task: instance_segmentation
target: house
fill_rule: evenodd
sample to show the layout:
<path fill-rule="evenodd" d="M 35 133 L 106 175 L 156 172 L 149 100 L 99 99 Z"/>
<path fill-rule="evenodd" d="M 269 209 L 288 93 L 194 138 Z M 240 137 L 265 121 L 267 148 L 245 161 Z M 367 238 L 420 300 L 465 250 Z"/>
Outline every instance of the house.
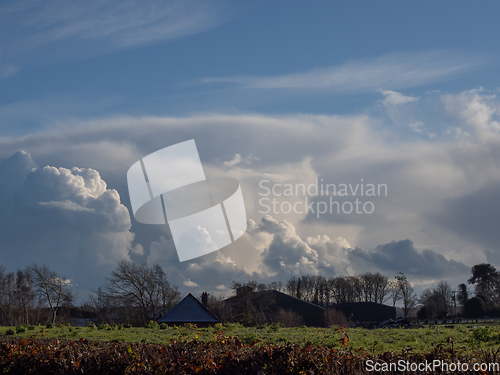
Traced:
<path fill-rule="evenodd" d="M 209 309 L 190 293 L 186 297 L 179 302 L 176 306 L 169 311 L 156 322 L 161 323 L 165 323 L 170 326 L 177 325 L 182 325 L 186 323 L 196 324 L 199 327 L 205 327 L 214 325 L 221 322 Z M 204 295 L 204 300 L 206 300 L 205 293 Z"/>
<path fill-rule="evenodd" d="M 253 292 L 246 287 L 238 288 L 236 296 L 229 298 L 224 301 L 226 308 L 232 309 L 237 320 L 249 325 L 267 322 L 275 322 L 280 312 L 292 313 L 300 319 L 302 324 L 309 326 L 325 327 L 325 308 L 305 301 L 276 290 L 270 290 Z"/>
<path fill-rule="evenodd" d="M 332 305 L 331 308 L 342 311 L 347 320 L 348 320 L 352 323 L 369 328 L 382 322 L 390 319 L 395 320 L 396 318 L 396 308 L 391 306 L 386 305 L 373 302 L 353 302 L 351 303 L 344 303 Z"/>

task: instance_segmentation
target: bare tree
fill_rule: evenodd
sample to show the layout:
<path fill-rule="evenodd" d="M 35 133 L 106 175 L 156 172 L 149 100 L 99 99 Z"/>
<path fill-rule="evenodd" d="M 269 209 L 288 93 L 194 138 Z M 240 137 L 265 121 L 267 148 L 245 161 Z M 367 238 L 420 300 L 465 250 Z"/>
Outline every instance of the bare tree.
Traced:
<path fill-rule="evenodd" d="M 52 311 L 52 322 L 55 323 L 58 310 L 61 306 L 71 304 L 74 299 L 74 294 L 67 288 L 71 285 L 69 280 L 59 276 L 56 272 L 51 270 L 45 265 L 40 265 L 34 264 L 27 267 L 26 270 L 30 274 L 34 285 L 38 288 L 37 292 L 42 298 L 46 300 Z"/>
<path fill-rule="evenodd" d="M 356 289 L 357 289 L 355 284 L 360 284 L 358 278 L 354 276 L 350 276 L 346 277 L 342 276 L 339 276 L 332 279 L 330 279 L 329 283 L 334 300 L 337 304 L 349 302 L 355 302 L 357 295 Z"/>
<path fill-rule="evenodd" d="M 327 279 L 325 277 L 316 275 L 304 275 L 299 278 L 293 277 L 286 283 L 285 291 L 290 295 L 315 304 L 323 306 L 327 304 L 330 297 L 330 292 Z"/>
<path fill-rule="evenodd" d="M 15 292 L 14 294 L 18 312 L 17 314 L 22 324 L 30 324 L 33 320 L 35 314 L 36 308 L 36 294 L 34 288 L 34 284 L 30 273 L 26 270 L 18 270 L 16 275 Z"/>
<path fill-rule="evenodd" d="M 415 308 L 416 300 L 416 295 L 412 286 L 403 273 L 399 272 L 396 276 L 397 285 L 401 293 L 401 297 L 403 304 L 404 313 L 404 317 L 407 318 L 411 309 Z"/>
<path fill-rule="evenodd" d="M 388 289 L 390 297 L 390 299 L 393 305 L 393 307 L 395 307 L 397 302 L 401 300 L 402 296 L 400 288 L 397 280 L 392 280 L 390 281 L 389 282 Z"/>
<path fill-rule="evenodd" d="M 418 310 L 417 316 L 421 319 L 433 319 L 437 316 L 439 312 L 438 301 L 437 302 L 438 297 L 436 293 L 431 289 L 427 288 L 421 294 L 418 300 L 422 307 Z"/>
<path fill-rule="evenodd" d="M 111 324 L 117 322 L 117 317 L 116 310 L 117 312 L 116 299 L 102 291 L 101 286 L 96 290 L 91 290 L 89 294 L 89 300 L 84 303 L 81 307 L 85 310 L 90 311 L 95 314 L 99 318 L 99 322 Z"/>
<path fill-rule="evenodd" d="M 378 273 L 375 273 L 373 278 L 374 288 L 374 302 L 381 304 L 385 302 L 388 297 L 389 293 L 389 279 L 388 277 L 377 272 Z"/>
<path fill-rule="evenodd" d="M 387 295 L 388 284 L 389 282 L 388 277 L 379 273 L 372 273 L 368 272 L 359 276 L 360 282 L 361 283 L 362 297 L 365 302 L 373 302 L 382 304 L 385 300 Z"/>
<path fill-rule="evenodd" d="M 361 302 L 362 300 L 362 287 L 360 278 L 357 276 L 349 276 L 348 279 L 351 285 L 350 296 L 350 301 L 348 302 Z"/>
<path fill-rule="evenodd" d="M 269 288 L 270 290 L 274 290 L 281 291 L 283 289 L 283 285 L 281 281 L 276 282 L 276 281 L 269 283 Z"/>
<path fill-rule="evenodd" d="M 361 284 L 362 294 L 363 294 L 362 299 L 363 297 L 364 302 L 373 302 L 375 291 L 374 273 L 367 272 L 359 276 Z"/>
<path fill-rule="evenodd" d="M 233 281 L 231 288 L 232 289 L 234 294 L 237 294 L 239 289 L 241 293 L 241 288 L 243 288 L 249 293 L 265 291 L 265 290 L 272 289 L 271 287 L 263 283 L 259 283 L 259 282 L 255 280 L 252 280 L 245 283 L 237 282 Z"/>
<path fill-rule="evenodd" d="M 436 317 L 441 318 L 439 317 L 446 318 L 452 311 L 452 291 L 450 285 L 445 281 L 439 281 L 437 285 L 434 289 L 427 289 L 422 292 L 419 298 L 419 302 L 422 306 L 417 315 L 423 319 L 433 319 Z"/>
<path fill-rule="evenodd" d="M 435 289 L 434 288 L 434 293 L 435 293 L 439 311 L 441 315 L 446 316 L 452 312 L 452 297 L 453 293 L 451 287 L 447 281 L 439 281 Z"/>
<path fill-rule="evenodd" d="M 140 309 L 144 321 L 157 318 L 160 313 L 164 313 L 166 309 L 170 309 L 180 300 L 180 294 L 175 286 L 172 286 L 167 280 L 167 276 L 159 264 L 154 264 L 150 266 L 144 263 L 136 263 L 123 260 L 117 264 L 117 268 L 108 279 L 110 283 L 107 287 L 106 294 L 116 299 L 121 307 L 129 305 Z"/>
<path fill-rule="evenodd" d="M 5 266 L 0 266 L 0 311 L 1 325 L 7 326 L 8 325 L 13 325 L 14 313 L 14 308 L 13 306 L 15 301 L 14 297 L 15 283 L 14 274 L 12 273 L 6 274 Z"/>
<path fill-rule="evenodd" d="M 216 297 L 212 295 L 209 295 L 208 300 L 208 307 L 216 316 L 220 318 L 223 323 L 231 322 L 235 320 L 235 312 L 233 308 L 224 302 L 226 298 L 223 294 Z"/>
<path fill-rule="evenodd" d="M 285 287 L 285 292 L 290 295 L 294 297 L 297 297 L 298 287 L 298 280 L 295 276 L 293 277 L 287 281 L 287 283 Z"/>

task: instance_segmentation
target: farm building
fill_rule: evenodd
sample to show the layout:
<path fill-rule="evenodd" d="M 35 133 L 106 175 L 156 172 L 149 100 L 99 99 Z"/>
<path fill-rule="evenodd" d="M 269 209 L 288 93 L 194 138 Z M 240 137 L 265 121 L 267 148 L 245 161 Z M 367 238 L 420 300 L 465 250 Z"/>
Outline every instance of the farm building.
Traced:
<path fill-rule="evenodd" d="M 187 323 L 195 324 L 199 327 L 205 327 L 214 325 L 221 322 L 206 306 L 202 303 L 190 293 L 184 298 L 178 304 L 162 317 L 158 319 L 158 323 L 165 323 L 170 326 L 177 325 L 181 325 Z M 202 296 L 206 298 L 206 293 Z"/>
<path fill-rule="evenodd" d="M 245 286 L 237 290 L 237 295 L 224 301 L 226 308 L 231 308 L 238 321 L 241 321 L 247 324 L 252 324 L 276 321 L 278 316 L 289 316 L 293 314 L 295 318 L 300 320 L 300 325 L 323 327 L 325 326 L 325 308 L 305 301 L 276 290 L 269 290 L 257 292 L 253 292 Z M 293 323 L 298 324 L 298 322 Z"/>
<path fill-rule="evenodd" d="M 351 303 L 345 303 L 333 305 L 331 307 L 342 312 L 349 321 L 353 323 L 358 323 L 362 326 L 367 327 L 378 324 L 385 320 L 396 319 L 396 308 L 394 307 L 372 302 L 355 302 Z"/>

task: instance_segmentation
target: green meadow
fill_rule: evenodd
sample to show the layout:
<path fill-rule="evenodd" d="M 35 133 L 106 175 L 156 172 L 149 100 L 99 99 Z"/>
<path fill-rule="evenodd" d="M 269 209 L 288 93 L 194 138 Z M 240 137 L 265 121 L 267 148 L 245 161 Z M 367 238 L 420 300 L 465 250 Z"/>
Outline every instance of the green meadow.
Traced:
<path fill-rule="evenodd" d="M 169 344 L 173 341 L 184 342 L 195 340 L 204 341 L 213 341 L 226 337 L 236 337 L 245 345 L 280 344 L 289 343 L 303 345 L 309 342 L 313 345 L 319 345 L 332 347 L 341 345 L 357 350 L 363 350 L 371 354 L 408 351 L 412 353 L 428 353 L 440 345 L 448 346 L 453 345 L 456 350 L 468 352 L 472 350 L 492 348 L 500 348 L 500 324 L 494 323 L 458 324 L 451 326 L 438 325 L 434 327 L 407 329 L 401 328 L 383 329 L 343 328 L 339 327 L 321 328 L 300 327 L 296 328 L 283 328 L 276 324 L 264 325 L 256 327 L 245 327 L 238 324 L 229 324 L 206 328 L 200 328 L 190 325 L 175 327 L 167 327 L 151 323 L 148 328 L 101 325 L 86 327 L 75 327 L 67 325 L 60 325 L 51 327 L 41 326 L 0 327 L 0 332 L 3 340 L 13 337 L 28 338 L 47 338 L 73 340 L 86 339 L 90 341 Z"/>

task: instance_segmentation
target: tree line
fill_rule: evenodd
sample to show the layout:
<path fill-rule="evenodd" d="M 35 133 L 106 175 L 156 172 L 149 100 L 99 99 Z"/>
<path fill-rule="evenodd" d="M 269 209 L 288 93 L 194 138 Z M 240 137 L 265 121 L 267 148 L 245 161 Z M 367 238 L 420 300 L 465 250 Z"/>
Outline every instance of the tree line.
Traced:
<path fill-rule="evenodd" d="M 104 323 L 123 323 L 140 324 L 157 319 L 180 301 L 180 294 L 177 287 L 170 284 L 165 273 L 159 265 L 121 261 L 107 279 L 108 283 L 96 290 L 92 290 L 87 301 L 80 306 L 80 311 L 87 316 Z M 74 308 L 75 296 L 70 287 L 70 280 L 61 276 L 45 265 L 32 264 L 24 269 L 16 272 L 7 273 L 4 266 L 0 266 L 0 325 L 7 326 L 25 324 L 37 324 L 49 322 L 55 323 L 59 317 L 59 313 Z"/>
<path fill-rule="evenodd" d="M 413 287 L 404 274 L 400 272 L 392 280 L 380 273 L 372 273 L 368 272 L 360 275 L 327 277 L 314 275 L 305 275 L 298 277 L 293 277 L 279 289 L 290 295 L 324 307 L 351 302 L 373 302 L 383 304 L 391 304 L 395 307 L 399 301 L 402 306 L 405 317 L 416 314 L 419 319 L 441 319 L 449 317 L 462 317 L 477 318 L 485 316 L 500 317 L 500 272 L 492 265 L 488 263 L 474 265 L 471 269 L 471 275 L 467 282 L 459 284 L 455 289 L 446 280 L 438 281 L 435 287 L 425 289 L 420 295 L 416 294 Z M 468 284 L 473 287 L 473 293 L 469 292 Z M 263 284 L 259 284 L 259 288 L 263 289 Z M 250 285 L 257 285 L 255 281 Z"/>
<path fill-rule="evenodd" d="M 339 276 L 327 278 L 322 276 L 314 276 L 306 275 L 299 278 L 293 277 L 287 282 L 285 290 L 290 295 L 324 307 L 326 307 L 337 304 L 357 302 L 372 302 L 381 304 L 389 303 L 394 306 L 401 300 L 405 314 L 406 316 L 414 306 L 415 302 L 415 293 L 413 288 L 407 278 L 403 273 L 398 273 L 392 281 L 389 277 L 378 272 L 376 273 L 367 272 L 360 275 L 344 276 Z"/>
<path fill-rule="evenodd" d="M 445 280 L 438 281 L 435 287 L 425 289 L 420 295 L 416 294 L 413 287 L 405 275 L 400 272 L 392 279 L 378 272 L 374 273 L 369 272 L 358 275 L 328 277 L 315 275 L 304 275 L 290 278 L 286 283 L 276 282 L 265 284 L 252 281 L 245 283 L 239 283 L 233 282 L 233 291 L 243 286 L 253 291 L 261 291 L 271 289 L 279 290 L 297 298 L 325 307 L 344 303 L 359 302 L 372 302 L 382 304 L 389 304 L 395 307 L 398 303 L 402 306 L 404 317 L 415 316 L 421 319 L 443 319 L 449 317 L 460 317 L 477 318 L 485 316 L 500 317 L 500 272 L 493 265 L 486 263 L 474 265 L 471 269 L 471 275 L 467 282 L 459 284 L 455 289 Z M 474 288 L 470 294 L 468 285 Z"/>
<path fill-rule="evenodd" d="M 148 265 L 144 263 L 137 263 L 125 261 L 121 261 L 107 279 L 108 284 L 91 291 L 88 301 L 82 306 L 85 310 L 93 312 L 100 322 L 111 324 L 116 323 L 126 323 L 139 325 L 159 318 L 172 308 L 180 301 L 181 297 L 177 287 L 173 285 L 167 280 L 167 276 L 159 264 Z"/>
<path fill-rule="evenodd" d="M 0 266 L 0 325 L 7 325 L 31 324 L 46 320 L 56 321 L 57 313 L 61 307 L 69 306 L 73 303 L 74 295 L 68 288 L 70 284 L 68 280 L 62 277 L 44 265 L 33 264 L 27 267 L 23 270 L 7 273 L 4 266 Z"/>
<path fill-rule="evenodd" d="M 457 289 L 454 291 L 447 281 L 440 281 L 435 288 L 427 289 L 422 292 L 418 301 L 421 307 L 418 311 L 418 317 L 424 319 L 444 318 L 448 316 L 462 316 L 470 318 L 479 318 L 485 316 L 496 317 L 500 317 L 500 272 L 492 265 L 488 263 L 483 263 L 472 266 L 471 270 L 471 277 L 467 280 L 467 284 L 463 283 L 458 285 Z M 473 286 L 473 294 L 469 293 L 468 285 Z"/>
<path fill-rule="evenodd" d="M 236 292 L 239 288 L 246 287 L 250 291 L 257 292 L 271 289 L 281 291 L 299 299 L 324 307 L 338 304 L 356 302 L 372 302 L 381 304 L 389 303 L 395 306 L 400 300 L 406 317 L 415 306 L 417 297 L 411 284 L 403 273 L 398 273 L 393 280 L 379 272 L 375 273 L 368 272 L 360 275 L 327 277 L 315 275 L 303 275 L 299 277 L 293 277 L 284 284 L 280 282 L 274 282 L 267 284 L 250 281 L 246 283 L 233 282 L 232 289 Z"/>
<path fill-rule="evenodd" d="M 327 278 L 323 276 L 309 275 L 298 277 L 292 277 L 286 284 L 285 291 L 290 295 L 324 307 L 335 304 L 354 302 L 368 302 L 383 303 L 390 298 L 392 293 L 398 290 L 396 282 L 390 282 L 388 277 L 379 273 L 367 273 L 357 276 L 339 276 Z M 399 299 L 399 292 L 397 296 Z"/>
<path fill-rule="evenodd" d="M 470 278 L 454 290 L 447 281 L 439 281 L 434 288 L 427 288 L 418 297 L 404 273 L 399 273 L 392 279 L 378 272 L 374 273 L 369 272 L 358 275 L 329 277 L 314 275 L 306 275 L 291 278 L 285 283 L 278 281 L 267 284 L 251 281 L 244 283 L 234 282 L 231 288 L 235 291 L 243 287 L 251 292 L 278 290 L 300 299 L 325 307 L 349 302 L 372 302 L 382 304 L 401 304 L 406 318 L 415 310 L 420 319 L 444 318 L 453 315 L 471 317 L 500 316 L 500 272 L 491 264 L 483 263 L 472 266 Z M 139 325 L 159 318 L 178 303 L 182 297 L 178 289 L 167 280 L 167 276 L 159 264 L 150 264 L 121 261 L 107 278 L 107 283 L 92 291 L 86 301 L 80 306 L 80 310 L 96 321 L 107 323 L 130 323 Z M 76 297 L 70 287 L 70 281 L 44 265 L 32 264 L 21 271 L 7 273 L 4 266 L 0 266 L 0 325 L 36 324 L 57 321 L 60 312 L 73 308 Z M 210 304 L 223 320 L 228 313 L 224 307 L 223 297 L 211 297 Z M 470 296 L 467 284 L 474 286 L 474 292 Z"/>

